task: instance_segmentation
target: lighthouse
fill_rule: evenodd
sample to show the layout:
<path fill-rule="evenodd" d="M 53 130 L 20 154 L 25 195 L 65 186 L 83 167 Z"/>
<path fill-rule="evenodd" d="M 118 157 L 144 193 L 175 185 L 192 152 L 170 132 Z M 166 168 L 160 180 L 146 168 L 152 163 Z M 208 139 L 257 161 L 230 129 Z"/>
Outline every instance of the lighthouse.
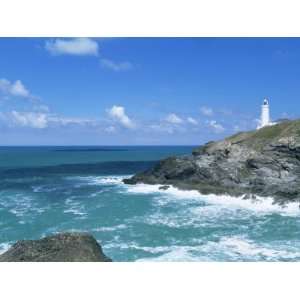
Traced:
<path fill-rule="evenodd" d="M 264 127 L 270 125 L 270 110 L 269 103 L 268 99 L 264 99 L 262 107 L 261 118 L 261 127 Z"/>
<path fill-rule="evenodd" d="M 269 100 L 265 98 L 263 101 L 263 103 L 261 109 L 261 118 L 260 123 L 257 129 L 259 129 L 268 126 L 275 125 L 275 123 L 272 123 L 270 117 L 270 111 Z"/>

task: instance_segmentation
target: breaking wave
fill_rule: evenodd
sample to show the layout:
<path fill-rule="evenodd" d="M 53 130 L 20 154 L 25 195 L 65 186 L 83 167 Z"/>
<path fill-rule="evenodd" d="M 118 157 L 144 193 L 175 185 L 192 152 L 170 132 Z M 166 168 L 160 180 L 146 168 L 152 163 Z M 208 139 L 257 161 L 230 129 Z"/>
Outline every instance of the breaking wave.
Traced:
<path fill-rule="evenodd" d="M 11 247 L 12 243 L 0 243 L 0 255 L 7 251 L 10 247 Z"/>
<path fill-rule="evenodd" d="M 289 203 L 284 206 L 274 203 L 274 200 L 270 197 L 262 198 L 264 197 L 258 197 L 254 200 L 250 199 L 244 199 L 243 196 L 239 197 L 235 197 L 224 195 L 203 195 L 195 190 L 181 190 L 175 187 L 171 186 L 166 190 L 162 190 L 162 185 L 136 184 L 138 185 L 126 185 L 126 192 L 132 194 L 153 194 L 159 196 L 158 201 L 159 204 L 163 205 L 173 201 L 183 200 L 190 201 L 203 202 L 210 205 L 216 205 L 226 207 L 233 209 L 243 209 L 263 213 L 276 213 L 294 216 L 299 216 L 300 214 L 299 203 Z M 204 208 L 199 207 L 199 213 Z"/>
<path fill-rule="evenodd" d="M 81 176 L 67 177 L 68 180 L 72 180 L 79 181 L 79 186 L 85 185 L 122 185 L 123 183 L 123 179 L 130 177 L 132 175 L 127 175 L 125 176 Z"/>
<path fill-rule="evenodd" d="M 203 244 L 191 246 L 180 246 L 158 247 L 139 247 L 133 244 L 131 248 L 142 250 L 154 254 L 160 254 L 153 257 L 149 257 L 136 260 L 138 261 L 174 261 L 182 262 L 191 261 L 263 261 L 261 260 L 270 261 L 284 261 L 299 260 L 300 256 L 299 245 L 292 246 L 287 250 L 277 246 L 271 245 L 257 244 L 252 241 L 239 236 L 235 236 L 231 237 L 223 237 L 217 242 L 209 241 Z"/>

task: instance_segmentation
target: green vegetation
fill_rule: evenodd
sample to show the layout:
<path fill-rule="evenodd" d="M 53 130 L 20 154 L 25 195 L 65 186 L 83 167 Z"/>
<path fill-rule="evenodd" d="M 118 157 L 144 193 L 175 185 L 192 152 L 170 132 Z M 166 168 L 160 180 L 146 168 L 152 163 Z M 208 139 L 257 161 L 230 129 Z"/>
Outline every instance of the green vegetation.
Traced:
<path fill-rule="evenodd" d="M 275 142 L 282 138 L 286 138 L 291 137 L 296 138 L 300 138 L 300 120 L 296 120 L 294 121 L 288 121 L 280 123 L 275 125 L 262 128 L 258 130 L 247 132 L 243 132 L 239 133 L 227 138 L 226 141 L 233 143 L 239 143 L 244 144 L 248 147 L 252 148 L 256 150 L 260 150 L 263 146 L 270 143 Z"/>
<path fill-rule="evenodd" d="M 283 132 L 289 127 L 291 123 L 290 122 L 286 122 L 286 123 L 279 124 L 271 126 L 265 127 L 253 133 L 252 138 L 257 139 L 266 139 L 268 140 L 273 139 L 282 135 Z"/>

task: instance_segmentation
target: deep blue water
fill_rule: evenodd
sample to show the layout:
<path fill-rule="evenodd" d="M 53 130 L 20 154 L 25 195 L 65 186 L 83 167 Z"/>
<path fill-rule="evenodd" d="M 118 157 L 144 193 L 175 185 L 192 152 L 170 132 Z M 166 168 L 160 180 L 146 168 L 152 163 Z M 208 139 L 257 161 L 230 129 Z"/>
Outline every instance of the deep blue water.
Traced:
<path fill-rule="evenodd" d="M 187 146 L 145 147 L 0 147 L 0 251 L 6 249 L 14 242 L 21 239 L 36 239 L 52 233 L 64 231 L 86 231 L 92 233 L 102 245 L 105 253 L 115 261 L 157 260 L 166 261 L 300 261 L 300 216 L 298 207 L 292 205 L 283 209 L 271 204 L 272 199 L 266 199 L 262 202 L 252 203 L 247 200 L 237 199 L 226 197 L 202 196 L 195 191 L 185 192 L 172 188 L 167 191 L 161 191 L 158 186 L 141 185 L 129 186 L 122 183 L 122 179 L 152 166 L 158 160 L 167 156 L 189 154 L 194 147 Z"/>

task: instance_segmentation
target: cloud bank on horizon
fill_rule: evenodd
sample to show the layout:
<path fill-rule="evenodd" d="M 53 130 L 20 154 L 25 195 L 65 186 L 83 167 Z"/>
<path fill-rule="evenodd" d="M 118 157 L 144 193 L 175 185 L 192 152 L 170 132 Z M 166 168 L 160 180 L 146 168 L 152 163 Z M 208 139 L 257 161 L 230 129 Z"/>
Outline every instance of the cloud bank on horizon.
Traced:
<path fill-rule="evenodd" d="M 222 49 L 226 51 L 231 40 L 233 49 L 238 42 L 240 53 L 254 46 L 250 43 L 245 49 L 244 40 L 218 39 L 108 39 L 74 38 L 40 39 L 24 39 L 16 40 L 2 38 L 0 42 L 3 49 L 0 61 L 3 65 L 0 81 L 0 128 L 2 145 L 17 144 L 198 144 L 243 130 L 255 129 L 262 92 L 269 92 L 271 88 L 262 87 L 260 82 L 256 83 L 261 92 L 248 96 L 246 86 L 232 90 L 225 85 L 242 77 L 234 74 L 231 69 L 226 69 L 223 77 L 218 74 L 224 71 L 224 66 L 213 64 L 218 54 L 222 60 L 224 55 L 218 51 L 215 44 L 224 43 Z M 278 40 L 275 47 L 271 42 L 269 55 L 278 69 L 279 64 L 286 68 L 288 62 L 274 56 L 278 47 Z M 258 73 L 250 63 L 244 76 L 254 77 Z M 230 67 L 241 71 L 235 64 L 236 56 L 232 55 Z M 207 48 L 204 62 L 202 59 L 204 53 L 190 52 L 195 46 L 200 52 Z M 280 106 L 274 100 L 275 113 L 280 117 Z M 18 53 L 21 46 L 24 50 L 25 60 Z M 4 61 L 16 61 L 12 68 L 9 64 L 5 65 Z M 228 56 L 226 61 L 221 60 L 223 64 L 228 64 Z M 240 97 L 251 98 L 248 102 Z M 209 86 L 218 87 L 216 91 Z M 238 90 L 238 95 L 232 94 Z M 285 116 L 287 111 L 281 111 Z M 253 52 L 260 51 L 255 48 Z"/>

